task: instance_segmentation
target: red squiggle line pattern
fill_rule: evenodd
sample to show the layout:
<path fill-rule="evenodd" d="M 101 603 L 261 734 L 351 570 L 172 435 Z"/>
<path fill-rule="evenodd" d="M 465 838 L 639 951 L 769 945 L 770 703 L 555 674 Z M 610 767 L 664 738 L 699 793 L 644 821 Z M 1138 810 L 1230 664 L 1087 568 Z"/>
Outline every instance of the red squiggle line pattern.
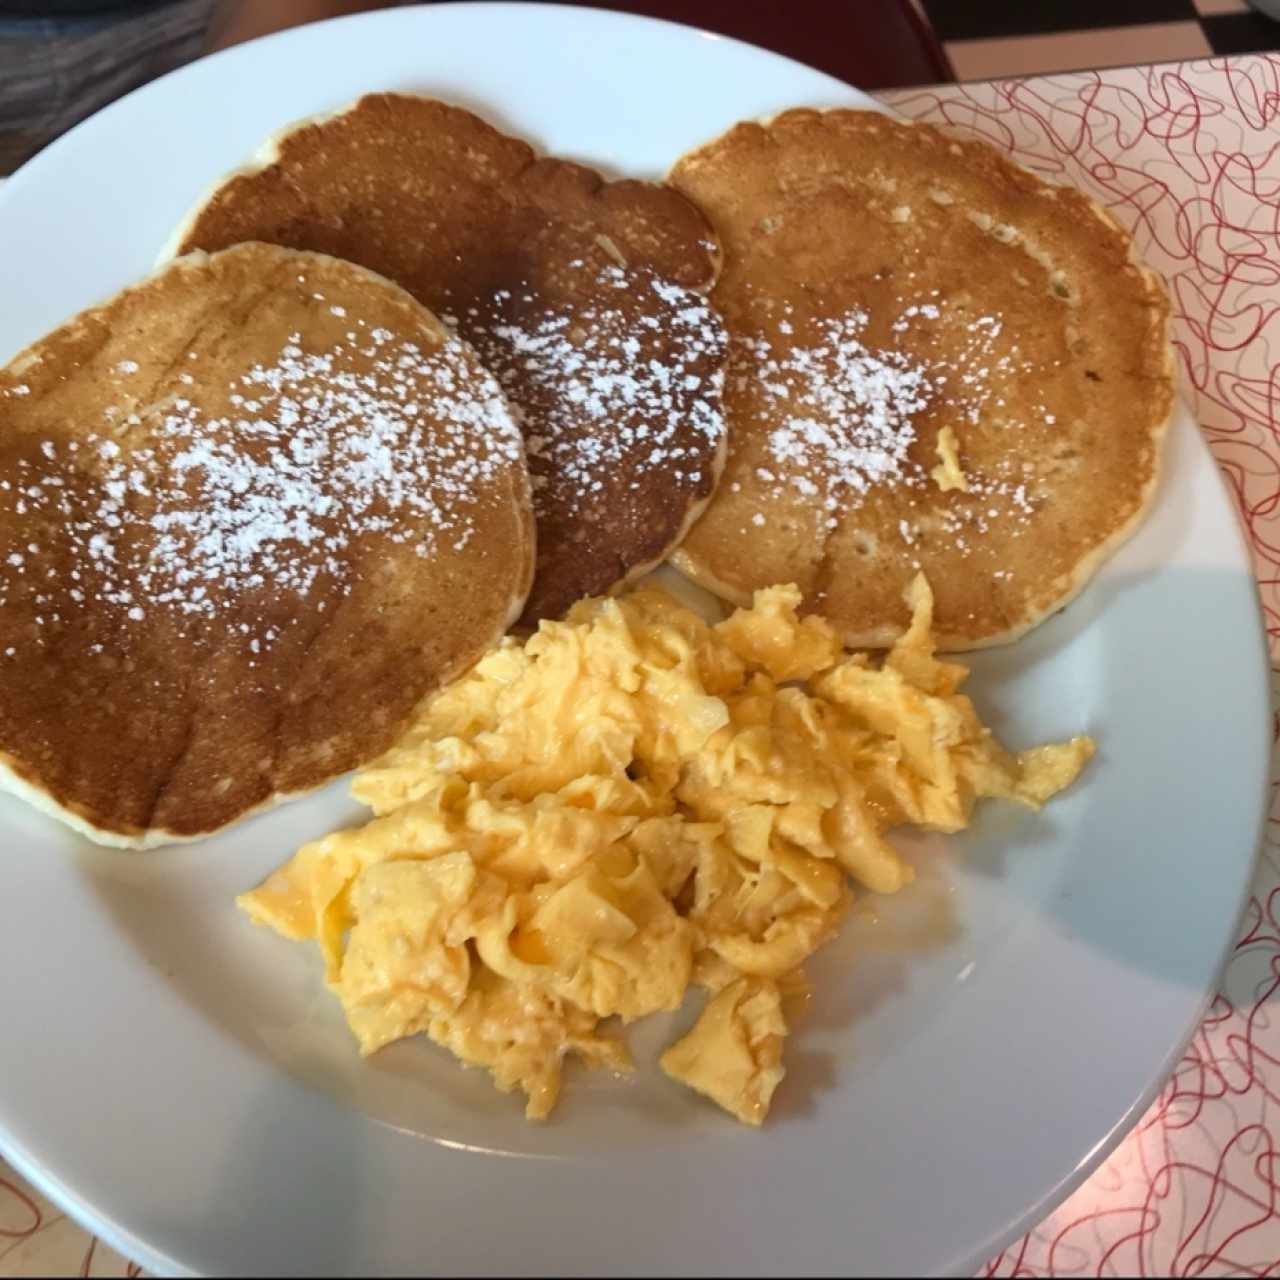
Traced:
<path fill-rule="evenodd" d="M 0 1159 L 0 1276 L 89 1275 L 98 1276 L 121 1275 L 135 1278 L 142 1270 L 113 1252 L 61 1213 L 41 1195 L 29 1187 Z"/>
<path fill-rule="evenodd" d="M 1253 551 L 1273 653 L 1280 651 L 1280 56 L 1259 56 L 888 94 L 897 110 L 986 138 L 1038 172 L 1088 189 L 1133 231 L 1144 257 L 1168 279 L 1175 306 L 1175 341 L 1198 416 L 1239 505 Z M 988 1277 L 1107 1276 L 1280 1276 L 1280 805 L 1276 801 L 1242 931 L 1217 997 L 1179 1065 L 1146 1116 L 1094 1176 L 1038 1228 L 985 1266 Z M 0 1165 L 0 1262 L 48 1225 L 38 1202 Z M 87 1276 L 106 1251 L 90 1243 L 79 1264 Z"/>
<path fill-rule="evenodd" d="M 25 1240 L 38 1231 L 42 1223 L 43 1216 L 37 1202 L 16 1182 L 0 1176 L 0 1240 L 17 1241 Z M 5 1255 L 0 1251 L 0 1259 Z"/>
<path fill-rule="evenodd" d="M 1246 57 L 886 94 L 897 111 L 989 140 L 1044 176 L 1084 187 L 1133 232 L 1144 258 L 1166 276 L 1174 302 L 1174 339 L 1195 410 L 1240 509 L 1253 554 L 1273 656 L 1280 655 L 1280 55 Z M 1253 890 L 1220 992 L 1179 1065 L 1148 1113 L 1094 1177 L 1036 1229 L 987 1265 L 983 1276 L 1280 1276 L 1280 785 L 1273 784 L 1273 806 Z"/>

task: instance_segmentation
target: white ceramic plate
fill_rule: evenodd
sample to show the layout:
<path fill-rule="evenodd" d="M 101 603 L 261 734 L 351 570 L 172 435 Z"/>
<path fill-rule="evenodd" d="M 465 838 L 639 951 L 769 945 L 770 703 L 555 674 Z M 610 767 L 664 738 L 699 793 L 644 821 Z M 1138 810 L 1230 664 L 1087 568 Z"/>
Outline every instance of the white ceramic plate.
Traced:
<path fill-rule="evenodd" d="M 852 922 L 812 967 L 819 995 L 788 1046 L 789 1074 L 765 1131 L 748 1131 L 648 1068 L 624 1084 L 572 1072 L 552 1123 L 527 1127 L 519 1103 L 428 1045 L 404 1042 L 362 1063 L 320 978 L 316 954 L 249 926 L 231 902 L 306 839 L 356 814 L 340 786 L 201 845 L 141 855 L 94 850 L 15 801 L 0 801 L 0 1147 L 22 1171 L 119 1250 L 165 1272 L 724 1273 L 970 1272 L 1085 1177 L 1149 1100 L 1198 1019 L 1238 912 L 1259 832 L 1269 723 L 1266 669 L 1253 583 L 1233 513 L 1208 454 L 1185 412 L 1174 427 L 1159 509 L 1078 603 L 1014 648 L 981 657 L 974 684 L 981 709 L 1014 746 L 1089 730 L 1102 747 L 1084 782 L 1038 817 L 991 804 L 965 838 L 914 845 L 919 885 Z M 394 10 L 290 32 L 204 60 L 121 101 L 51 147 L 0 191 L 0 360 L 71 313 L 146 273 L 176 221 L 210 182 L 245 159 L 271 130 L 376 89 L 420 89 L 466 105 L 554 150 L 608 168 L 657 177 L 680 152 L 738 120 L 794 105 L 869 104 L 857 91 L 771 54 L 690 30 L 583 9 L 469 4 Z M 676 1019 L 635 1036 L 641 1063 L 671 1035 Z"/>

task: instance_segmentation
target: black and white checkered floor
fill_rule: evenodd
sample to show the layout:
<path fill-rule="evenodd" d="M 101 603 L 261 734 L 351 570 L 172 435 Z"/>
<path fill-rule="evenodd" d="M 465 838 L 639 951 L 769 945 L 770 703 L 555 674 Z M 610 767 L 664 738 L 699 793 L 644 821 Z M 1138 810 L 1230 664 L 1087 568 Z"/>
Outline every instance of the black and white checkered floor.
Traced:
<path fill-rule="evenodd" d="M 1265 50 L 1280 50 L 1280 23 L 1252 8 L 1243 0 L 956 0 L 920 0 L 961 81 L 1111 66 L 1159 62 Z M 1270 4 L 1280 14 L 1280 2 Z"/>

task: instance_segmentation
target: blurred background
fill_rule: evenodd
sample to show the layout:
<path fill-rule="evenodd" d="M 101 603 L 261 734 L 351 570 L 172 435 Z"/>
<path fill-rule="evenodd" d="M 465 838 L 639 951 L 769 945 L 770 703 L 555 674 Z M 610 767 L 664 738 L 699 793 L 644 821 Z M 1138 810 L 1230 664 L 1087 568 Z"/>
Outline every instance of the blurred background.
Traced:
<path fill-rule="evenodd" d="M 976 80 L 1195 58 L 1280 49 L 1280 24 L 1266 13 L 1280 13 L 1280 0 L 1192 0 L 1033 0 L 1029 3 L 965 2 L 961 0 L 923 0 L 922 7 L 959 80 Z"/>
<path fill-rule="evenodd" d="M 599 6 L 691 23 L 781 52 L 867 90 L 1157 62 L 1280 48 L 1280 0 L 942 0 L 605 0 Z M 391 6 L 395 0 L 27 0 L 0 0 L 0 176 L 8 174 L 75 123 L 128 91 L 203 54 L 274 31 L 328 17 Z"/>

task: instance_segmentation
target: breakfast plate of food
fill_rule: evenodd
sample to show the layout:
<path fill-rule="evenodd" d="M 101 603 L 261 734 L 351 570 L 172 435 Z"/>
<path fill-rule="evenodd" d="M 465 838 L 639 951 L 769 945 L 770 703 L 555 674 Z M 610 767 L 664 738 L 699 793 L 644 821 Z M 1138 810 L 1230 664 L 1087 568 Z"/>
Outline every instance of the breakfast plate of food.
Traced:
<path fill-rule="evenodd" d="M 1262 820 L 1269 732 L 1268 675 L 1253 579 L 1230 499 L 1176 387 L 1166 291 L 1110 212 L 961 135 L 900 121 L 858 91 L 776 55 L 680 26 L 553 4 L 445 4 L 341 18 L 230 49 L 138 90 L 50 146 L 0 190 L 0 836 L 9 910 L 0 942 L 0 1148 L 19 1169 L 120 1251 L 162 1273 L 967 1273 L 1087 1177 L 1153 1096 L 1202 1014 L 1244 896 Z"/>

